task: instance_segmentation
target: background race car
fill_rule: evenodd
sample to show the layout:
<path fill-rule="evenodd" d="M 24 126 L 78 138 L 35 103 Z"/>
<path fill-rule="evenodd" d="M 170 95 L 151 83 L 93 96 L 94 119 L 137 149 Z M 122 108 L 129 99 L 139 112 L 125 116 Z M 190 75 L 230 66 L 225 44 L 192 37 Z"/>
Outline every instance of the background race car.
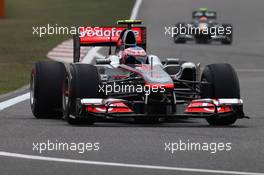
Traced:
<path fill-rule="evenodd" d="M 209 11 L 205 8 L 201 8 L 197 11 L 192 12 L 192 22 L 188 23 L 182 22 L 176 24 L 174 31 L 174 42 L 177 43 L 186 43 L 186 41 L 190 41 L 194 40 L 198 43 L 209 43 L 212 41 L 219 41 L 223 44 L 231 44 L 233 39 L 233 28 L 231 24 L 221 24 L 216 22 L 217 14 L 213 11 Z"/>

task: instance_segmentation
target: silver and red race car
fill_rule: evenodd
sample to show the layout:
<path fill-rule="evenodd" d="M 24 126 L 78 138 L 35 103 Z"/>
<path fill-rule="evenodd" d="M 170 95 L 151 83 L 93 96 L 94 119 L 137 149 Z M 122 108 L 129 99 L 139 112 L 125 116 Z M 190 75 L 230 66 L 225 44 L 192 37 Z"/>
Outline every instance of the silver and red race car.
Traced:
<path fill-rule="evenodd" d="M 240 98 L 240 91 L 238 78 L 236 73 L 232 66 L 228 64 L 213 64 L 205 66 L 201 74 L 200 65 L 190 62 L 184 61 L 174 58 L 168 58 L 162 62 L 157 56 L 146 53 L 146 28 L 141 26 L 133 26 L 142 22 L 138 20 L 122 20 L 117 23 L 125 26 L 119 27 L 87 27 L 83 29 L 79 35 L 74 36 L 74 63 L 68 64 L 52 61 L 41 61 L 36 63 L 33 67 L 31 75 L 30 91 L 31 96 L 30 100 L 32 112 L 36 118 L 64 117 L 70 124 L 91 124 L 104 121 L 125 122 L 132 121 L 137 123 L 148 122 L 152 123 L 169 122 L 173 122 L 183 118 L 205 118 L 210 125 L 229 125 L 234 123 L 237 119 L 245 117 L 243 110 L 243 102 Z M 105 46 L 110 47 L 108 56 L 103 59 L 97 59 L 94 65 L 80 62 L 80 46 Z M 115 53 L 112 54 L 111 47 L 115 46 Z"/>

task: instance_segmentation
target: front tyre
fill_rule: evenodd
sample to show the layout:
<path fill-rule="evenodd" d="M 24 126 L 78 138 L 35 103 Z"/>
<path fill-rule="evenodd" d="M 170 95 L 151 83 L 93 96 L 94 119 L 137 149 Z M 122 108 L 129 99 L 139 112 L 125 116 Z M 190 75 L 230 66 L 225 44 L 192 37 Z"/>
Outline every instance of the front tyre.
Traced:
<path fill-rule="evenodd" d="M 72 125 L 89 124 L 93 124 L 95 120 L 93 116 L 89 115 L 90 116 L 79 116 L 79 114 L 77 110 L 79 105 L 78 100 L 85 98 L 102 98 L 102 96 L 99 92 L 100 77 L 95 66 L 88 64 L 72 64 L 70 70 L 71 78 L 68 74 L 64 82 L 63 89 L 63 105 L 64 117 L 68 122 L 68 123 Z"/>
<path fill-rule="evenodd" d="M 225 45 L 229 45 L 232 44 L 233 40 L 233 26 L 230 24 L 224 24 L 222 25 L 225 30 L 224 34 L 226 37 L 226 39 L 222 40 L 221 43 Z"/>
<path fill-rule="evenodd" d="M 187 34 L 185 33 L 187 30 L 187 28 L 185 23 L 177 23 L 175 29 L 174 28 L 174 33 L 175 33 L 173 37 L 174 43 L 179 44 L 181 43 L 182 44 L 186 43 L 186 39 L 180 35 L 182 34 L 180 33 Z M 185 32 L 181 32 L 184 28 L 184 30 Z"/>
<path fill-rule="evenodd" d="M 203 85 L 201 89 L 201 98 L 208 98 L 212 99 L 225 98 L 235 98 L 240 99 L 240 92 L 239 81 L 236 73 L 233 67 L 229 64 L 212 64 L 206 66 L 202 74 L 202 81 L 208 82 L 208 84 L 207 85 Z M 206 118 L 207 122 L 211 125 L 217 125 L 221 126 L 225 125 L 229 125 L 233 124 L 237 120 L 237 116 L 222 116 L 215 118 Z"/>

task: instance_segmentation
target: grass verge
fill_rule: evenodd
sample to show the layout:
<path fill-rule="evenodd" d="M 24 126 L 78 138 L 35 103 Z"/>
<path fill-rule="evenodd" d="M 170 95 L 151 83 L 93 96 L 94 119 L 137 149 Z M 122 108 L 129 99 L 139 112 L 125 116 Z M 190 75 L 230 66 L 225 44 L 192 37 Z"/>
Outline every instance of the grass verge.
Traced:
<path fill-rule="evenodd" d="M 33 30 L 32 26 L 47 26 L 47 24 L 53 25 L 64 26 L 102 25 L 114 25 L 117 19 L 129 18 L 134 1 L 135 0 L 64 0 L 6 0 L 6 19 L 0 19 L 0 94 L 6 93 L 14 90 L 28 83 L 31 66 L 36 60 L 46 59 L 46 53 L 55 46 L 64 40 L 72 36 L 62 35 L 45 36 L 40 38 L 36 35 L 32 34 Z"/>

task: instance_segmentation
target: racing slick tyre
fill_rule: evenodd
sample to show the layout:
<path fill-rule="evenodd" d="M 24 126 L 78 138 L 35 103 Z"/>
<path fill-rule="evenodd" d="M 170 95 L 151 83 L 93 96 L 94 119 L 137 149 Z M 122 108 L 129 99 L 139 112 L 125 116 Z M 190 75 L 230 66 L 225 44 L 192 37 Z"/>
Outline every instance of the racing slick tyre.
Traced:
<path fill-rule="evenodd" d="M 80 125 L 82 124 L 89 125 L 93 124 L 95 120 L 93 116 L 85 116 L 84 118 L 81 116 L 77 116 L 79 115 L 78 104 L 79 106 L 78 100 L 82 99 L 83 98 L 102 98 L 103 94 L 102 96 L 99 91 L 100 78 L 96 67 L 92 65 L 88 64 L 72 64 L 70 68 L 70 72 L 71 76 L 68 74 L 65 79 L 63 87 L 63 109 L 64 117 L 70 125 Z"/>
<path fill-rule="evenodd" d="M 186 39 L 181 37 L 179 37 L 180 30 L 181 28 L 185 28 L 187 31 L 186 27 L 180 27 L 182 26 L 186 26 L 185 23 L 177 23 L 176 26 L 175 30 L 174 28 L 174 33 L 175 33 L 177 34 L 174 34 L 173 39 L 174 37 L 174 43 L 179 44 L 177 43 L 182 43 L 182 44 L 186 43 Z"/>
<path fill-rule="evenodd" d="M 222 98 L 236 98 L 240 99 L 240 92 L 239 81 L 236 73 L 233 67 L 229 64 L 212 64 L 205 67 L 201 77 L 202 81 L 208 82 L 210 84 L 203 85 L 201 89 L 201 98 L 209 98 L 213 99 Z M 219 116 L 221 117 L 216 117 L 208 118 L 206 119 L 209 124 L 212 125 L 229 125 L 233 124 L 237 120 L 237 116 Z"/>
<path fill-rule="evenodd" d="M 33 115 L 37 118 L 62 118 L 62 96 L 61 92 L 64 76 L 65 78 L 66 71 L 63 63 L 59 62 L 51 61 L 39 61 L 33 66 L 31 74 L 30 85 L 30 102 L 31 108 Z"/>
<path fill-rule="evenodd" d="M 80 60 L 80 39 L 78 34 L 74 35 L 73 36 L 73 60 L 74 64 L 75 62 L 79 62 Z"/>
<path fill-rule="evenodd" d="M 226 29 L 224 34 L 226 37 L 226 39 L 222 40 L 221 43 L 227 45 L 228 45 L 232 44 L 233 38 L 233 28 L 231 24 L 224 24 L 222 25 L 224 29 L 229 28 L 230 28 L 230 32 L 227 32 Z"/>
<path fill-rule="evenodd" d="M 195 37 L 195 42 L 198 44 L 210 44 L 211 42 L 211 40 L 209 36 L 203 35 L 198 35 L 196 36 Z"/>

